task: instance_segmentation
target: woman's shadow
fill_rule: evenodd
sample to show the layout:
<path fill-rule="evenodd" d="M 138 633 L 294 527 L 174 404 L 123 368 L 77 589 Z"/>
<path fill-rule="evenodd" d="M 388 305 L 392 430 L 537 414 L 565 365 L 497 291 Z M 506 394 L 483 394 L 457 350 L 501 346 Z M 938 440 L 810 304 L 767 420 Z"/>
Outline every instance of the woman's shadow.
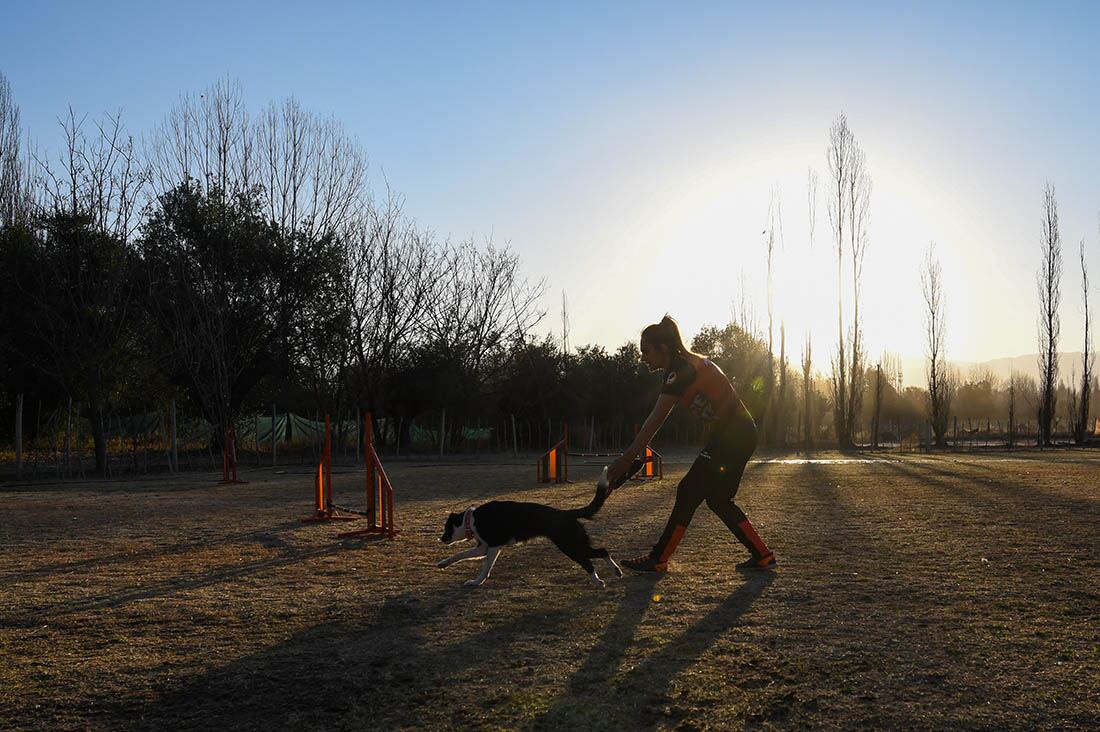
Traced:
<path fill-rule="evenodd" d="M 534 728 L 561 729 L 576 720 L 577 707 L 584 707 L 604 724 L 614 727 L 621 723 L 645 724 L 640 716 L 652 703 L 654 698 L 663 696 L 673 678 L 697 659 L 750 608 L 752 604 L 775 579 L 775 572 L 751 573 L 738 588 L 704 617 L 677 637 L 624 673 L 619 670 L 627 651 L 634 642 L 637 629 L 654 600 L 653 595 L 661 575 L 647 575 L 634 578 L 626 596 L 602 637 L 567 683 L 565 693 L 555 701 L 545 713 L 532 722 Z"/>

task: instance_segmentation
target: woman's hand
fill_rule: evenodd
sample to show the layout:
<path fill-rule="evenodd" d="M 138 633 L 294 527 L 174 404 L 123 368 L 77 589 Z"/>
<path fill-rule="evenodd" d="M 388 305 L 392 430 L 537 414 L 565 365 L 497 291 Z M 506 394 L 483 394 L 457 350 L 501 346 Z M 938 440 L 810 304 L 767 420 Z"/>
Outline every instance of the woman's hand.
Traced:
<path fill-rule="evenodd" d="M 629 447 L 608 467 L 608 476 L 609 484 L 613 486 L 622 481 L 636 457 L 641 454 L 676 403 L 676 397 L 662 393 L 658 398 L 654 408 Z"/>
<path fill-rule="evenodd" d="M 628 457 L 625 453 L 615 460 L 608 468 L 608 483 L 613 486 L 620 482 L 629 468 L 631 464 L 633 456 Z"/>

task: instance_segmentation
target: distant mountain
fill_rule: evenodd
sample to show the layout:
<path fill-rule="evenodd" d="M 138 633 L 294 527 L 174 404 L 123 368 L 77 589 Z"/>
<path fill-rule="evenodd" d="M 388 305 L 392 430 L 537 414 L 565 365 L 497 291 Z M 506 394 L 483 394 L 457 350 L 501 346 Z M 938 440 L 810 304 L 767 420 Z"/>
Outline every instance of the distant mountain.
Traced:
<path fill-rule="evenodd" d="M 950 361 L 951 365 L 958 368 L 964 380 L 968 379 L 977 368 L 991 372 L 998 380 L 1006 381 L 1014 371 L 1039 379 L 1038 353 L 1014 357 L 1002 358 L 981 362 L 962 362 Z M 926 387 L 926 376 L 927 358 L 902 358 L 903 381 L 906 386 Z M 1072 374 L 1080 375 L 1082 364 L 1082 352 L 1065 352 L 1059 354 L 1058 361 L 1059 368 L 1058 378 L 1068 383 Z"/>

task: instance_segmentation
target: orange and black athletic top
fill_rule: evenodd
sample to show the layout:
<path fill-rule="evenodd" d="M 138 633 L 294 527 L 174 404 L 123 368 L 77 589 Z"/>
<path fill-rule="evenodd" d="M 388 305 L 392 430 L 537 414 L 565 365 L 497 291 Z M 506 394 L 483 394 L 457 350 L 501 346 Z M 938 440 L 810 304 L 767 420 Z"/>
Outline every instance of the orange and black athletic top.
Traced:
<path fill-rule="evenodd" d="M 738 397 L 734 388 L 722 370 L 711 360 L 690 353 L 682 355 L 674 355 L 666 372 L 661 393 L 678 397 L 680 403 L 705 421 L 709 422 L 737 415 L 750 416 Z"/>

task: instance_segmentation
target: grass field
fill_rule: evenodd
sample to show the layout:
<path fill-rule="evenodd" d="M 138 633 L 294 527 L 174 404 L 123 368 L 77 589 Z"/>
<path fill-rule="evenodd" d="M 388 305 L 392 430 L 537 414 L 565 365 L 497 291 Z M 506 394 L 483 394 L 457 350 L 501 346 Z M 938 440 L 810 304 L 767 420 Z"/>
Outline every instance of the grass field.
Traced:
<path fill-rule="evenodd" d="M 138 480 L 0 487 L 0 728 L 9 729 L 576 729 L 903 728 L 1100 729 L 1100 454 L 1068 452 L 873 457 L 868 461 L 763 461 L 750 464 L 738 499 L 779 556 L 779 572 L 746 579 L 731 569 L 744 553 L 705 506 L 698 512 L 666 576 L 614 578 L 599 565 L 608 589 L 594 588 L 580 569 L 544 541 L 505 550 L 485 586 L 462 588 L 480 565 L 464 562 L 442 571 L 434 563 L 453 552 L 437 541 L 446 512 L 500 496 L 574 507 L 587 502 L 597 467 L 573 467 L 578 485 L 535 488 L 533 464 L 390 464 L 401 536 L 394 543 L 336 539 L 349 524 L 300 524 L 311 509 L 310 477 L 304 472 L 250 471 L 247 485 L 218 487 L 209 473 Z M 664 482 L 633 485 L 614 494 L 589 530 L 620 559 L 649 548 L 666 518 L 686 462 L 669 466 Z M 349 465 L 336 473 L 338 500 L 359 503 L 360 475 Z"/>

